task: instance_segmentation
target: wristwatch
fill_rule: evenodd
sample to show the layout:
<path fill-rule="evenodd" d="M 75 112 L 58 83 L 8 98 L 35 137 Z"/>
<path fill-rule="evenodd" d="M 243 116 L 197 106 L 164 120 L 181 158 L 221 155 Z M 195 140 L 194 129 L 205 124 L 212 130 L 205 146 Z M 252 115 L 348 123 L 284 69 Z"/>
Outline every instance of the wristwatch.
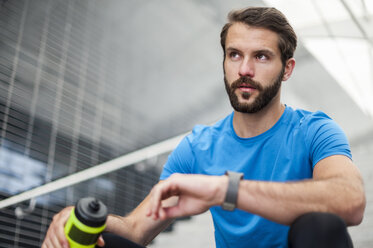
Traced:
<path fill-rule="evenodd" d="M 227 175 L 229 180 L 225 200 L 222 205 L 222 208 L 225 210 L 232 211 L 236 208 L 238 192 L 239 185 L 240 181 L 243 177 L 243 173 L 234 172 L 230 171 L 226 171 L 225 175 Z"/>

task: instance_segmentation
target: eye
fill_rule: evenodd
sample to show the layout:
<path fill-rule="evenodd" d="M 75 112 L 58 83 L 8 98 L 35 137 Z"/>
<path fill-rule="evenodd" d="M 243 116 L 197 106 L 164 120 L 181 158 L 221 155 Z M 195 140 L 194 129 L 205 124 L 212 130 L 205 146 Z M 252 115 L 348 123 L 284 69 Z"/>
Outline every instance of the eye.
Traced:
<path fill-rule="evenodd" d="M 257 53 L 256 58 L 261 61 L 265 61 L 269 59 L 269 57 L 265 54 L 258 54 Z"/>
<path fill-rule="evenodd" d="M 240 58 L 240 54 L 238 52 L 234 51 L 230 52 L 229 53 L 229 58 L 231 58 L 233 60 L 238 60 Z"/>

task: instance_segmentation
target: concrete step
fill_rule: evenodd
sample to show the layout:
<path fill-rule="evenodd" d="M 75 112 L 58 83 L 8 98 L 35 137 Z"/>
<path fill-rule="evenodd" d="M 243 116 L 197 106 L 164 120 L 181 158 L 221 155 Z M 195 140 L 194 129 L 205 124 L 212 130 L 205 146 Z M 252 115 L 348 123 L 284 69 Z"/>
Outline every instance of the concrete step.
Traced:
<path fill-rule="evenodd" d="M 215 247 L 214 235 L 214 231 L 213 224 L 210 212 L 206 212 L 200 215 L 194 216 L 190 219 L 186 220 L 178 221 L 175 223 L 171 232 L 166 232 L 162 233 L 147 247 L 150 248 L 191 248 L 189 247 L 198 248 L 209 248 Z"/>

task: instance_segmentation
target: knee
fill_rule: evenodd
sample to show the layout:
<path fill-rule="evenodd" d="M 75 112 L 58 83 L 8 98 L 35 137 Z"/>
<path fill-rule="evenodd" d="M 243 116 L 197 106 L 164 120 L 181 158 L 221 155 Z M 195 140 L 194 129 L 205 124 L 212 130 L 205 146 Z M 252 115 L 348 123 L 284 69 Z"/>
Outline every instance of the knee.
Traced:
<path fill-rule="evenodd" d="M 343 241 L 348 244 L 351 243 L 349 235 L 347 231 L 346 225 L 342 218 L 334 214 L 326 213 L 320 213 L 308 213 L 301 216 L 296 219 L 291 226 L 289 232 L 289 243 L 311 243 L 318 242 L 332 244 Z M 333 245 L 328 247 L 334 247 Z"/>
<path fill-rule="evenodd" d="M 133 242 L 125 238 L 115 234 L 103 232 L 102 235 L 105 242 L 105 247 L 112 248 L 124 248 L 122 247 L 131 248 L 146 248 Z"/>
<path fill-rule="evenodd" d="M 332 232 L 340 230 L 344 230 L 346 229 L 346 225 L 342 218 L 334 214 L 328 213 L 312 212 L 314 213 L 308 213 L 303 215 L 299 217 L 292 223 L 291 228 L 305 228 L 314 231 L 318 231 L 323 233 L 327 232 Z"/>

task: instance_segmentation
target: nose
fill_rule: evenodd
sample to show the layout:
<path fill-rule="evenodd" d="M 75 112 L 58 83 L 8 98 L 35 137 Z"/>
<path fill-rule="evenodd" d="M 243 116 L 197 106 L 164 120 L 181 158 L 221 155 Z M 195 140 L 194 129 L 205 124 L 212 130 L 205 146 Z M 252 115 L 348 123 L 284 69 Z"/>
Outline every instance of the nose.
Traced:
<path fill-rule="evenodd" d="M 254 77 L 254 71 L 255 67 L 253 61 L 247 58 L 245 58 L 241 63 L 239 69 L 239 75 L 240 77 L 245 76 L 252 78 Z"/>

